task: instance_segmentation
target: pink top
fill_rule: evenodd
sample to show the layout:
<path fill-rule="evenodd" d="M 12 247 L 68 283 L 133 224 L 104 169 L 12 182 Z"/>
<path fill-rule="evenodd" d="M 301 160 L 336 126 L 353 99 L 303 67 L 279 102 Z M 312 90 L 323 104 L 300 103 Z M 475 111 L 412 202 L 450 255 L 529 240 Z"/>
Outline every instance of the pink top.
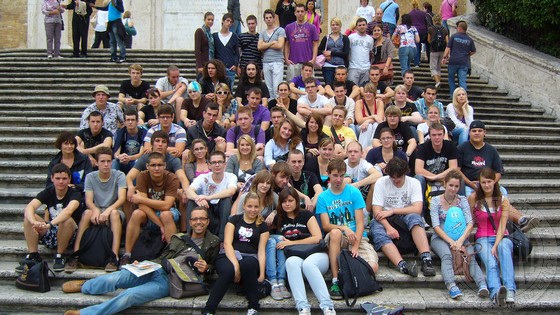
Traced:
<path fill-rule="evenodd" d="M 457 6 L 457 1 L 459 0 L 443 0 L 441 4 L 441 8 L 440 13 L 441 11 L 442 20 L 447 20 L 453 17 L 453 5 Z"/>
<path fill-rule="evenodd" d="M 210 173 L 210 170 L 204 171 L 196 171 L 195 169 L 195 176 L 197 177 L 204 174 Z"/>
<path fill-rule="evenodd" d="M 321 33 L 321 29 L 320 24 L 321 17 L 316 15 L 317 14 L 307 11 L 306 10 L 305 21 L 315 26 L 317 31 L 317 35 Z"/>
<path fill-rule="evenodd" d="M 475 236 L 476 240 L 481 237 L 485 237 L 496 236 L 496 233 L 489 219 L 489 216 L 484 207 L 480 208 L 479 204 L 477 203 L 474 208 L 474 220 L 477 226 L 477 230 Z M 492 213 L 493 218 L 496 225 L 496 229 L 500 228 L 499 227 L 500 218 L 502 213 L 502 207 L 500 206 L 497 211 L 494 212 L 494 208 L 490 207 L 488 208 Z M 504 235 L 508 235 L 508 232 L 506 228 Z"/>

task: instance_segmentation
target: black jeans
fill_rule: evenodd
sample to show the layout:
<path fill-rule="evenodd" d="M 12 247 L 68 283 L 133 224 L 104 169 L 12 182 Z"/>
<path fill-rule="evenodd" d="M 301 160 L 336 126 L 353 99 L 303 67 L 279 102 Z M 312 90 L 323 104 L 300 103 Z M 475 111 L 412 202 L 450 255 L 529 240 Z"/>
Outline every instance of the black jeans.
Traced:
<path fill-rule="evenodd" d="M 215 263 L 215 267 L 219 277 L 211 289 L 210 294 L 202 313 L 215 313 L 221 300 L 222 300 L 235 276 L 234 266 L 224 253 L 218 256 Z M 243 256 L 244 258 L 239 261 L 241 278 L 248 302 L 248 307 L 259 311 L 259 298 L 257 290 L 258 286 L 259 264 L 257 258 L 250 256 Z"/>
<path fill-rule="evenodd" d="M 207 230 L 220 237 L 221 242 L 224 240 L 224 230 L 231 212 L 232 204 L 232 199 L 228 197 L 220 200 L 218 204 L 209 204 L 208 215 L 209 215 L 210 223 Z M 190 214 L 197 205 L 193 200 L 189 200 L 187 204 L 187 210 L 186 221 L 189 234 L 190 232 Z"/>
<path fill-rule="evenodd" d="M 95 34 L 94 41 L 91 48 L 99 48 L 101 43 L 103 44 L 103 48 L 109 48 L 109 35 L 107 31 L 103 32 L 97 32 L 96 30 Z"/>
<path fill-rule="evenodd" d="M 74 14 L 72 19 L 73 45 L 73 55 L 77 57 L 80 56 L 80 46 L 81 48 L 81 55 L 87 55 L 88 37 L 89 21 L 89 17 L 84 18 L 78 15 Z"/>

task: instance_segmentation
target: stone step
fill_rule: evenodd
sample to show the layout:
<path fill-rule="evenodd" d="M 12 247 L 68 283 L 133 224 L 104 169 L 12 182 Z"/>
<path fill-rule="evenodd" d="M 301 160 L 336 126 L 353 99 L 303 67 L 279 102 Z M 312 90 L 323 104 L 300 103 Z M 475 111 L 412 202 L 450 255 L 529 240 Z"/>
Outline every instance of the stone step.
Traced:
<path fill-rule="evenodd" d="M 0 148 L 10 149 L 9 148 L 13 149 L 34 148 L 41 147 L 45 148 L 53 146 L 56 139 L 55 137 L 43 137 L 39 138 L 19 137 L 0 137 Z M 77 122 L 74 126 L 78 125 Z"/>
<path fill-rule="evenodd" d="M 537 179 L 534 178 L 536 174 L 532 174 L 531 178 L 526 178 L 520 179 L 520 174 L 511 174 L 509 167 L 506 174 L 506 178 L 502 178 L 500 181 L 501 185 L 507 188 L 508 193 L 533 193 L 538 194 L 553 193 L 557 194 L 560 193 L 560 177 L 557 179 L 540 179 L 544 177 Z M 511 175 L 516 177 L 512 179 L 509 179 Z"/>
<path fill-rule="evenodd" d="M 39 127 L 34 126 L 33 128 L 25 127 L 20 127 L 16 126 L 8 127 L 0 126 L 0 134 L 5 137 L 12 136 L 35 136 L 39 134 L 42 136 L 54 137 L 56 138 L 61 132 L 65 131 L 69 131 L 73 132 L 78 130 L 75 124 L 73 127 L 68 126 L 68 127 L 49 126 Z M 79 117 L 82 115 L 78 114 L 73 116 Z M 41 116 L 45 117 L 46 115 Z"/>
<path fill-rule="evenodd" d="M 0 186 L 8 188 L 23 188 L 21 187 L 30 188 L 40 188 L 44 186 L 46 182 L 46 178 L 47 168 L 45 168 L 43 174 L 2 174 L 0 177 Z"/>
<path fill-rule="evenodd" d="M 508 178 L 513 179 L 533 179 L 536 181 L 535 177 L 542 179 L 560 179 L 560 167 L 536 167 L 534 166 L 529 168 L 524 166 L 505 166 L 504 168 Z"/>
<path fill-rule="evenodd" d="M 547 126 L 549 127 L 531 126 L 523 126 L 501 125 L 486 125 L 488 135 L 492 134 L 497 135 L 507 135 L 521 133 L 525 135 L 539 135 L 545 137 L 556 134 L 560 134 L 560 126 L 554 127 Z"/>
<path fill-rule="evenodd" d="M 25 176 L 31 174 L 46 174 L 49 162 L 48 160 L 27 160 L 25 161 L 0 161 L 0 174 L 6 174 L 15 175 L 17 174 Z"/>
<path fill-rule="evenodd" d="M 484 113 L 474 112 L 474 118 L 485 121 L 490 120 L 498 121 L 506 123 L 510 120 L 514 119 L 530 121 L 556 121 L 555 117 L 542 115 L 541 113 L 521 114 L 499 113 Z"/>
<path fill-rule="evenodd" d="M 539 155 L 519 154 L 500 154 L 501 159 L 503 163 L 508 166 L 522 166 L 531 167 L 536 164 L 541 167 L 554 166 L 560 166 L 560 157 L 556 156 Z"/>
<path fill-rule="evenodd" d="M 20 188 L 22 187 L 14 188 L 10 188 L 0 187 L 0 204 L 26 204 L 30 202 L 44 187 L 40 188 Z"/>
<path fill-rule="evenodd" d="M 0 148 L 0 161 L 13 161 L 14 159 L 21 160 L 34 160 L 41 159 L 47 161 L 49 161 L 57 154 L 58 150 L 54 148 L 54 144 L 49 148 L 40 149 L 36 148 L 27 148 L 15 150 L 9 148 L 5 149 Z"/>
<path fill-rule="evenodd" d="M 518 144 L 529 145 L 533 143 L 546 144 L 553 146 L 557 145 L 560 140 L 560 136 L 550 134 L 548 137 L 543 137 L 538 135 L 514 134 L 502 135 L 498 135 L 490 133 L 486 135 L 485 140 L 493 145 L 496 144 L 503 144 L 507 143 L 512 144 Z"/>
<path fill-rule="evenodd" d="M 529 145 L 507 144 L 492 144 L 501 154 L 517 154 L 522 155 L 529 154 L 533 154 L 536 152 L 540 152 L 538 153 L 547 156 L 552 155 L 556 155 L 560 154 L 560 147 L 553 146 L 539 145 Z"/>
<path fill-rule="evenodd" d="M 74 117 L 21 117 L 0 117 L 0 125 L 9 126 L 25 126 L 29 127 L 42 126 L 51 126 L 66 127 L 72 129 L 77 128 L 80 123 L 80 116 Z"/>

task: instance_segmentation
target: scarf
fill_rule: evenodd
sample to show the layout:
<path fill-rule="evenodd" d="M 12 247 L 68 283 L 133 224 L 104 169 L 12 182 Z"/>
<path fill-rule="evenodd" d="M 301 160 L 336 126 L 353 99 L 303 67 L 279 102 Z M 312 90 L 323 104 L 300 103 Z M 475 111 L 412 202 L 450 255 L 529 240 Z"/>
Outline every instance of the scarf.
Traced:
<path fill-rule="evenodd" d="M 202 25 L 201 29 L 204 31 L 207 37 L 209 44 L 209 60 L 214 59 L 214 41 L 210 28 L 209 29 L 206 25 Z"/>

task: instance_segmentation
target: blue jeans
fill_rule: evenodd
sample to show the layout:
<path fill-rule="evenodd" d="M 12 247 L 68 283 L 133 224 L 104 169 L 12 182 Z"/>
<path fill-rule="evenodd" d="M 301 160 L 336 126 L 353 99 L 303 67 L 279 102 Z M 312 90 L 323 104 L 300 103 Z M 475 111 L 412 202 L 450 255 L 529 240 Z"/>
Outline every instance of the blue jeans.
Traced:
<path fill-rule="evenodd" d="M 123 38 L 121 38 L 118 34 L 118 24 L 118 20 L 111 23 L 110 22 L 111 27 L 109 32 L 110 42 L 110 47 L 111 57 L 112 61 L 117 59 L 117 55 L 116 50 L 118 45 L 120 53 L 120 59 L 126 59 L 126 49 Z"/>
<path fill-rule="evenodd" d="M 450 89 L 450 98 L 453 99 L 453 92 L 454 92 L 456 88 L 455 79 L 455 75 L 457 75 L 458 79 L 459 87 L 461 87 L 467 90 L 467 78 L 468 68 L 467 66 L 459 65 L 448 65 L 448 82 Z"/>
<path fill-rule="evenodd" d="M 399 60 L 401 67 L 401 73 L 402 77 L 404 77 L 404 73 L 408 70 L 410 69 L 410 62 L 413 61 L 414 57 L 416 53 L 416 47 L 404 46 L 406 47 L 400 47 L 398 51 Z"/>
<path fill-rule="evenodd" d="M 512 255 L 513 248 L 513 244 L 508 238 L 503 238 L 499 244 L 497 249 L 499 261 L 492 255 L 491 250 L 497 237 L 494 236 L 490 237 L 482 237 L 475 240 L 482 245 L 482 248 L 478 255 L 485 266 L 486 270 L 486 277 L 490 294 L 490 298 L 492 299 L 498 291 L 502 283 L 508 291 L 516 291 L 516 286 L 514 276 L 514 271 Z"/>
<path fill-rule="evenodd" d="M 96 295 L 100 295 L 115 291 L 118 289 L 126 289 L 113 298 L 102 303 L 85 308 L 80 311 L 81 315 L 96 314 L 114 314 L 122 311 L 128 308 L 146 303 L 169 295 L 169 287 L 168 276 L 164 269 L 160 268 L 154 272 L 141 277 L 137 277 L 127 270 L 122 270 L 97 277 L 85 282 L 81 289 L 83 294 Z"/>
<path fill-rule="evenodd" d="M 286 267 L 289 284 L 295 301 L 297 309 L 311 308 L 307 298 L 303 275 L 304 275 L 318 300 L 321 309 L 328 308 L 333 308 L 334 304 L 330 297 L 323 275 L 329 270 L 329 259 L 327 253 L 316 253 L 311 255 L 304 260 L 296 256 L 289 257 L 286 261 Z"/>
<path fill-rule="evenodd" d="M 456 285 L 455 276 L 453 269 L 453 264 L 450 247 L 448 243 L 435 234 L 434 234 L 431 239 L 430 245 L 432 249 L 441 260 L 441 272 L 445 284 L 448 289 L 455 285 Z M 469 265 L 470 273 L 478 288 L 478 289 L 487 288 L 483 273 L 474 256 Z M 474 249 L 473 246 L 468 246 L 467 249 L 468 253 L 472 253 Z M 464 242 L 464 245 L 470 244 L 468 240 Z"/>
<path fill-rule="evenodd" d="M 278 243 L 282 241 L 282 235 L 273 234 L 275 235 L 270 235 L 266 245 L 266 261 L 265 268 L 266 276 L 271 282 L 280 280 L 285 282 L 286 275 L 286 271 L 285 264 L 286 258 L 283 249 L 277 249 L 276 246 Z"/>
<path fill-rule="evenodd" d="M 239 20 L 234 20 L 230 28 L 230 31 L 234 33 L 239 36 L 240 35 L 242 30 L 241 29 L 241 21 Z"/>
<path fill-rule="evenodd" d="M 115 158 L 113 161 L 112 165 L 112 169 L 118 170 L 122 171 L 125 175 L 134 167 L 136 160 L 128 162 L 127 164 L 121 164 L 119 160 Z"/>
<path fill-rule="evenodd" d="M 325 85 L 329 85 L 334 82 L 335 70 L 337 68 L 333 67 L 322 67 L 322 72 L 325 84 Z"/>
<path fill-rule="evenodd" d="M 230 80 L 230 90 L 233 91 L 234 91 L 233 88 L 235 81 L 236 73 L 237 72 L 232 70 L 226 69 L 226 75 Z"/>
<path fill-rule="evenodd" d="M 466 128 L 457 127 L 452 130 L 452 136 L 454 137 L 452 138 L 457 140 L 457 146 L 458 146 L 468 141 L 468 129 Z"/>

